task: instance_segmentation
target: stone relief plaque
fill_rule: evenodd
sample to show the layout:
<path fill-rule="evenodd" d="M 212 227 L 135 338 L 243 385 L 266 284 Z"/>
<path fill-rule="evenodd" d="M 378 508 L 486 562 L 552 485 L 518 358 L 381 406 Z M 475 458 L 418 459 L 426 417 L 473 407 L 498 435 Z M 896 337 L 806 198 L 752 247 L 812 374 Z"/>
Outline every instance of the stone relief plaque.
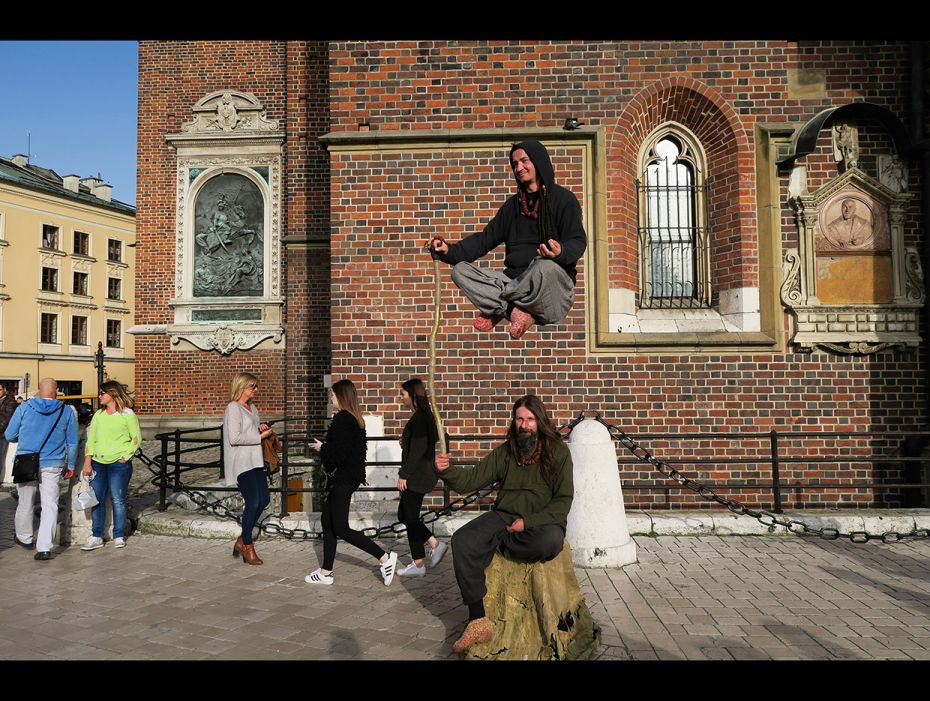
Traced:
<path fill-rule="evenodd" d="M 903 193 L 907 191 L 908 187 L 908 175 L 907 170 L 904 164 L 898 157 L 891 155 L 880 155 L 878 159 L 879 181 L 886 187 L 895 193 Z"/>
<path fill-rule="evenodd" d="M 840 252 L 868 252 L 889 251 L 891 246 L 887 210 L 882 204 L 864 193 L 853 190 L 837 193 L 823 206 L 817 221 L 815 244 L 817 252 L 834 254 Z"/>
<path fill-rule="evenodd" d="M 195 242 L 193 296 L 200 297 L 262 296 L 264 291 L 264 202 L 258 187 L 243 175 L 227 173 L 210 179 L 199 191 L 194 209 Z"/>

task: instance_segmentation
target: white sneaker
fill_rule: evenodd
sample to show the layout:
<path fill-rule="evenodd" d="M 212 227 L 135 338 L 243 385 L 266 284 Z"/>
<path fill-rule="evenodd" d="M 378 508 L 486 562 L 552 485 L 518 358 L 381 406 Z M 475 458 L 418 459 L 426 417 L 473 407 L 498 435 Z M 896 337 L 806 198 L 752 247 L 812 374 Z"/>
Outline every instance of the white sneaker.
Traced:
<path fill-rule="evenodd" d="M 122 537 L 117 537 L 116 539 L 115 537 L 113 542 L 115 548 L 122 548 L 126 546 L 125 539 Z"/>
<path fill-rule="evenodd" d="M 89 536 L 85 544 L 81 548 L 82 551 L 89 551 L 104 547 L 104 542 L 102 538 L 93 536 Z"/>
<path fill-rule="evenodd" d="M 437 547 L 432 549 L 429 556 L 426 561 L 426 566 L 432 568 L 439 564 L 448 549 L 448 545 L 441 541 L 438 541 Z"/>
<path fill-rule="evenodd" d="M 388 561 L 381 565 L 380 570 L 385 586 L 389 586 L 393 580 L 395 574 L 397 559 L 397 554 L 394 552 L 390 552 Z"/>
<path fill-rule="evenodd" d="M 327 575 L 322 573 L 320 568 L 305 576 L 304 581 L 310 584 L 318 584 L 331 585 L 335 582 L 332 573 Z"/>
<path fill-rule="evenodd" d="M 403 577 L 420 577 L 425 576 L 426 572 L 425 562 L 423 566 L 417 566 L 415 562 L 412 562 L 404 568 L 397 570 L 396 575 Z"/>

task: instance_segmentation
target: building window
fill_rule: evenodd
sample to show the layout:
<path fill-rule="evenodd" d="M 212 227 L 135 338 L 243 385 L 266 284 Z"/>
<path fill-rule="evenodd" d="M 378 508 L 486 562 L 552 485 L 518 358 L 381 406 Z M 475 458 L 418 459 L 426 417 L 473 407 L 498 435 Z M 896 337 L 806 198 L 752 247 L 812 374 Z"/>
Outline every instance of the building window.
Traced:
<path fill-rule="evenodd" d="M 639 304 L 640 308 L 659 307 L 710 307 L 711 301 L 709 244 L 707 233 L 706 194 L 707 184 L 699 148 L 681 135 L 667 129 L 651 139 L 652 146 L 644 153 L 642 180 L 637 182 L 639 213 L 639 227 L 638 231 L 640 283 Z"/>
<path fill-rule="evenodd" d="M 56 268 L 44 267 L 42 268 L 41 289 L 44 291 L 58 291 L 58 271 Z"/>
<path fill-rule="evenodd" d="M 121 300 L 121 280 L 118 278 L 112 278 L 108 278 L 108 285 L 107 298 L 111 300 Z"/>
<path fill-rule="evenodd" d="M 73 252 L 74 254 L 88 256 L 89 254 L 89 242 L 90 236 L 87 232 L 75 231 L 74 234 L 74 243 Z"/>
<path fill-rule="evenodd" d="M 88 273 L 82 272 L 73 272 L 73 294 L 78 295 L 88 296 Z"/>
<path fill-rule="evenodd" d="M 59 250 L 59 239 L 60 229 L 56 226 L 45 224 L 44 223 L 42 233 L 42 248 L 46 249 L 55 250 Z"/>
<path fill-rule="evenodd" d="M 121 347 L 121 322 L 118 320 L 108 319 L 106 323 L 106 347 L 117 348 Z"/>
<path fill-rule="evenodd" d="M 108 241 L 108 260 L 114 262 L 122 262 L 122 242 L 118 240 L 110 239 Z"/>
<path fill-rule="evenodd" d="M 41 316 L 40 342 L 48 344 L 58 344 L 57 336 L 58 314 L 42 313 Z"/>
<path fill-rule="evenodd" d="M 87 317 L 81 316 L 72 316 L 71 339 L 70 343 L 74 345 L 87 345 L 87 335 L 88 321 Z"/>

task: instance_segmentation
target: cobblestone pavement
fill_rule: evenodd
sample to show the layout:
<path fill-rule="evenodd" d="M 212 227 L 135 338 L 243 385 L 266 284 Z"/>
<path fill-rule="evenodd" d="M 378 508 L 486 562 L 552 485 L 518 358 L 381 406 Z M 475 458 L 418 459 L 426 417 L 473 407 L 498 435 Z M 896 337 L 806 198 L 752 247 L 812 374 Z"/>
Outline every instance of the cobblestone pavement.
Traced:
<path fill-rule="evenodd" d="M 126 548 L 81 552 L 76 546 L 55 549 L 53 561 L 39 562 L 12 541 L 13 498 L 0 494 L 0 659 L 325 659 L 424 660 L 457 658 L 450 650 L 465 620 L 449 556 L 425 578 L 382 584 L 373 561 L 350 546 L 340 543 L 334 586 L 307 586 L 302 576 L 318 566 L 321 544 L 260 539 L 255 544 L 266 565 L 252 568 L 231 557 L 231 541 L 144 535 L 130 537 Z M 669 537 L 636 537 L 639 562 L 620 570 L 576 570 L 587 601 L 603 633 L 603 644 L 593 657 L 598 660 L 733 659 L 930 659 L 930 541 L 859 545 L 810 539 L 769 537 Z M 405 540 L 383 540 L 382 547 L 397 549 L 407 561 Z"/>

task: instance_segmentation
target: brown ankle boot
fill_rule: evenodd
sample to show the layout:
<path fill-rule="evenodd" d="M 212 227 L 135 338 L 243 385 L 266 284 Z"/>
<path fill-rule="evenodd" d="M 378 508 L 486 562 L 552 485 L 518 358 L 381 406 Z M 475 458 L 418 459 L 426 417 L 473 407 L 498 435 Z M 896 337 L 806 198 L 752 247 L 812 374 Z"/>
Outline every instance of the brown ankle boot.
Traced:
<path fill-rule="evenodd" d="M 240 535 L 235 542 L 232 554 L 233 557 L 239 557 L 243 548 L 242 538 Z"/>
<path fill-rule="evenodd" d="M 263 561 L 256 554 L 253 543 L 247 545 L 243 545 L 241 552 L 243 561 L 251 565 L 262 565 Z"/>

